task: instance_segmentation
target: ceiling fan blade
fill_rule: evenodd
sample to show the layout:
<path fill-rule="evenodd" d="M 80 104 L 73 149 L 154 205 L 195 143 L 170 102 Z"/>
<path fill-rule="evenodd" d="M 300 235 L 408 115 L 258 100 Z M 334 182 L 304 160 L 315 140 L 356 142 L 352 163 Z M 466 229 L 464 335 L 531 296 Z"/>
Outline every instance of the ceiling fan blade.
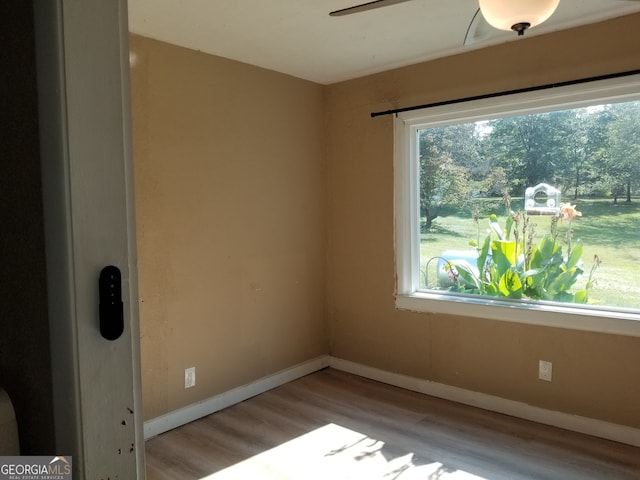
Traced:
<path fill-rule="evenodd" d="M 334 11 L 329 13 L 330 16 L 342 16 L 366 11 L 374 9 L 393 5 L 406 2 L 412 0 L 376 0 L 370 2 Z"/>
<path fill-rule="evenodd" d="M 479 8 L 474 15 L 467 29 L 464 40 L 463 45 L 467 46 L 481 42 L 492 36 L 496 30 L 486 21 Z"/>

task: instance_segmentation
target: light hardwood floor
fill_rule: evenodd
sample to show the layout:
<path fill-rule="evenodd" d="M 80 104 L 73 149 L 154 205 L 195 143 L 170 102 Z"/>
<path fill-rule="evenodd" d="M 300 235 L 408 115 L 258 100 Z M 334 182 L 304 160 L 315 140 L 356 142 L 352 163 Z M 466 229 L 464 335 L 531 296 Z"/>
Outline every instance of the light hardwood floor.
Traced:
<path fill-rule="evenodd" d="M 258 480 L 361 479 L 365 480 L 464 479 L 516 480 L 521 479 L 640 479 L 640 449 L 450 402 L 401 389 L 331 369 L 325 369 L 147 441 L 146 446 L 147 480 L 202 480 Z"/>

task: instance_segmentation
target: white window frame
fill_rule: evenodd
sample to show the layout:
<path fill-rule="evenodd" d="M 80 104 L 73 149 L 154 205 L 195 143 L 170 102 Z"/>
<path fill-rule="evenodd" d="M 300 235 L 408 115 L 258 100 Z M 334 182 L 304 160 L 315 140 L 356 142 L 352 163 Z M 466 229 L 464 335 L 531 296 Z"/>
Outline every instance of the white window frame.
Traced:
<path fill-rule="evenodd" d="M 640 313 L 538 302 L 516 302 L 478 295 L 463 296 L 445 292 L 419 291 L 420 258 L 419 203 L 419 171 L 417 158 L 417 129 L 459 123 L 467 123 L 510 115 L 522 115 L 564 109 L 578 108 L 600 103 L 640 100 L 640 75 L 629 76 L 475 100 L 397 113 L 394 122 L 395 229 L 396 291 L 396 308 L 414 311 L 453 315 L 616 334 L 640 336 Z"/>

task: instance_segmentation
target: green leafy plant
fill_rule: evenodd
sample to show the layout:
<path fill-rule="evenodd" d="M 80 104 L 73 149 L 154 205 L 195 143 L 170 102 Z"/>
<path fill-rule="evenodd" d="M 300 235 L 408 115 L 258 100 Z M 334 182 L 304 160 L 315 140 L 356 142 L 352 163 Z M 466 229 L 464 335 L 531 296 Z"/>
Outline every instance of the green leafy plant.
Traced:
<path fill-rule="evenodd" d="M 585 272 L 582 260 L 583 245 L 581 240 L 573 241 L 573 220 L 582 214 L 569 204 L 562 204 L 560 214 L 569 223 L 565 243 L 559 238 L 557 225 L 560 217 L 552 217 L 550 232 L 535 241 L 535 224 L 531 224 L 528 216 L 521 212 L 512 212 L 507 216 L 504 229 L 500 225 L 495 214 L 490 216 L 488 233 L 484 239 L 480 240 L 479 216 L 474 213 L 473 217 L 478 227 L 478 239 L 471 242 L 477 251 L 477 273 L 463 262 L 452 260 L 446 262 L 444 268 L 448 271 L 451 288 L 462 292 L 518 299 L 524 298 L 562 302 L 587 303 L 589 293 L 594 283 L 593 276 L 601 261 L 596 255 L 585 288 L 575 291 L 571 291 L 577 280 Z"/>

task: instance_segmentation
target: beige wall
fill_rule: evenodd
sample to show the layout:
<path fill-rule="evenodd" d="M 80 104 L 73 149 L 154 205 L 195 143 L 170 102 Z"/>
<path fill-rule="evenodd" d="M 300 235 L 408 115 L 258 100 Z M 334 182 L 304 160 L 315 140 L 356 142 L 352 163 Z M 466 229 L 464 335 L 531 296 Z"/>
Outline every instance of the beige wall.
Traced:
<path fill-rule="evenodd" d="M 370 112 L 508 90 L 640 68 L 640 15 L 553 36 L 525 38 L 519 41 L 329 86 L 327 90 L 328 246 L 328 309 L 333 355 L 375 367 L 551 409 L 640 428 L 640 338 L 624 337 L 484 320 L 412 313 L 394 309 L 393 188 L 393 140 L 391 116 L 370 118 Z M 537 380 L 538 359 L 553 361 L 554 377 L 552 384 Z"/>
<path fill-rule="evenodd" d="M 383 369 L 557 410 L 640 428 L 640 339 L 477 319 L 411 313 L 394 308 L 392 117 L 370 118 L 370 112 L 640 68 L 640 15 L 596 27 L 515 42 L 325 87 L 271 72 L 134 36 L 131 45 L 137 61 L 132 72 L 145 418 L 149 419 L 324 353 Z M 537 381 L 537 363 L 540 358 L 554 362 L 554 382 Z M 198 387 L 183 389 L 183 368 L 197 365 Z"/>
<path fill-rule="evenodd" d="M 144 412 L 147 420 L 328 352 L 324 289 L 325 187 L 323 180 L 323 90 L 321 86 L 273 72 L 132 35 L 132 92 L 141 328 Z M 184 390 L 184 368 L 196 366 L 197 386 Z"/>

